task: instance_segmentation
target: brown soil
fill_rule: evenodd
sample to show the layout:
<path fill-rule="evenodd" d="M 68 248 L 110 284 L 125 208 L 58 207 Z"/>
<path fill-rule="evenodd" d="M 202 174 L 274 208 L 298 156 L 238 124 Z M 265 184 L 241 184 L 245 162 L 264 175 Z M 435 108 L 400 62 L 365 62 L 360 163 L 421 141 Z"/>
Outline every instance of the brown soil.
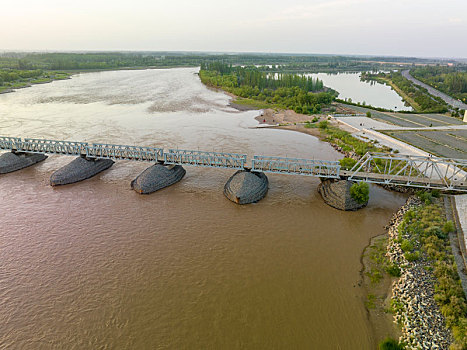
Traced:
<path fill-rule="evenodd" d="M 369 275 L 373 269 L 381 269 L 377 262 L 370 258 L 372 247 L 384 244 L 384 249 L 388 238 L 387 233 L 379 236 L 372 238 L 369 245 L 364 251 L 362 255 L 362 269 L 361 276 L 362 280 L 359 284 L 365 291 L 367 298 L 363 301 L 367 308 L 368 318 L 372 327 L 373 339 L 375 346 L 382 340 L 389 336 L 397 340 L 400 336 L 398 328 L 393 324 L 393 314 L 388 311 L 390 304 L 390 300 L 392 293 L 392 282 L 396 279 L 383 272 L 383 277 L 376 283 L 371 281 Z"/>

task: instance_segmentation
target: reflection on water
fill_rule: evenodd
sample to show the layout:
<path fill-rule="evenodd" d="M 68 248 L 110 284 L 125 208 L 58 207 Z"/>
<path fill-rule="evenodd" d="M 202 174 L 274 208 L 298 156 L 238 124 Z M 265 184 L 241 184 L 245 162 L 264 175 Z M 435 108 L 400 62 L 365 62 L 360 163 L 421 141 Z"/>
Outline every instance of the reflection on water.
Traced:
<path fill-rule="evenodd" d="M 340 73 L 336 74 L 320 73 L 314 74 L 306 74 L 306 76 L 311 76 L 314 78 L 318 78 L 323 81 L 324 85 L 338 91 L 340 99 L 346 99 L 351 98 L 353 102 L 357 103 L 358 102 L 362 103 L 364 102 L 368 105 L 399 111 L 402 110 L 412 110 L 411 106 L 405 106 L 405 104 L 401 97 L 389 86 L 371 81 L 361 81 L 360 79 L 361 73 Z"/>
<path fill-rule="evenodd" d="M 393 210 L 402 203 L 403 197 L 372 186 L 370 207 L 358 212 L 340 212 L 325 205 L 315 190 L 320 180 L 296 176 L 270 175 L 270 193 L 258 204 L 238 207 L 223 197 L 222 190 L 232 170 L 187 168 L 187 176 L 178 184 L 148 196 L 140 196 L 130 189 L 129 182 L 150 164 L 125 161 L 118 162 L 109 170 L 92 179 L 73 185 L 55 188 L 47 185 L 51 173 L 72 159 L 64 156 L 52 156 L 34 167 L 0 177 L 0 348 L 41 349 L 57 348 L 186 349 L 269 349 L 273 348 L 370 349 L 374 345 L 359 286 L 360 254 L 370 237 L 381 233 Z M 331 147 L 308 135 L 277 130 L 253 129 L 255 112 L 237 112 L 227 107 L 228 97 L 205 88 L 198 80 L 195 69 L 124 71 L 82 74 L 70 80 L 37 86 L 0 96 L 0 135 L 35 137 L 209 150 L 328 159 L 341 157 Z"/>

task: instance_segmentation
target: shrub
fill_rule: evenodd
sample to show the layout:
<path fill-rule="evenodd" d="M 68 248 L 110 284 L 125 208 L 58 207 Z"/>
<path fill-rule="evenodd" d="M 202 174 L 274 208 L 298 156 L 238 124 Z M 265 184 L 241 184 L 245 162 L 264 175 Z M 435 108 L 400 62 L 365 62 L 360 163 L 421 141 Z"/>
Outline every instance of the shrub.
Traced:
<path fill-rule="evenodd" d="M 413 244 L 408 240 L 404 239 L 401 244 L 401 248 L 403 252 L 409 252 L 413 250 Z"/>
<path fill-rule="evenodd" d="M 326 121 L 321 121 L 319 124 L 319 128 L 322 129 L 327 129 L 329 125 L 328 121 L 324 120 Z"/>
<path fill-rule="evenodd" d="M 432 196 L 431 192 L 423 191 L 419 191 L 416 193 L 419 198 L 426 204 L 431 204 L 433 200 L 433 196 Z"/>
<path fill-rule="evenodd" d="M 314 123 L 318 122 L 319 119 L 316 117 L 314 117 L 312 121 Z"/>
<path fill-rule="evenodd" d="M 444 225 L 442 231 L 444 232 L 442 233 L 449 234 L 450 232 L 454 232 L 455 228 L 453 222 L 451 221 L 447 221 Z"/>
<path fill-rule="evenodd" d="M 372 116 L 371 112 L 369 111 L 367 112 L 366 113 L 366 117 L 371 118 Z"/>
<path fill-rule="evenodd" d="M 392 264 L 386 268 L 387 273 L 392 276 L 396 277 L 400 277 L 401 275 L 401 271 L 399 267 L 396 264 Z"/>
<path fill-rule="evenodd" d="M 404 254 L 405 258 L 410 262 L 412 262 L 418 260 L 420 258 L 420 254 L 419 251 L 416 251 L 412 253 L 410 252 L 408 252 Z"/>
<path fill-rule="evenodd" d="M 404 346 L 395 340 L 389 337 L 379 343 L 379 350 L 404 350 Z"/>
<path fill-rule="evenodd" d="M 342 168 L 346 170 L 350 170 L 357 162 L 357 161 L 351 158 L 342 158 L 344 159 L 340 159 L 339 162 Z"/>
<path fill-rule="evenodd" d="M 361 183 L 354 183 L 350 188 L 350 194 L 351 196 L 357 203 L 362 204 L 368 202 L 369 198 L 369 186 L 368 184 L 364 182 L 359 182 Z"/>

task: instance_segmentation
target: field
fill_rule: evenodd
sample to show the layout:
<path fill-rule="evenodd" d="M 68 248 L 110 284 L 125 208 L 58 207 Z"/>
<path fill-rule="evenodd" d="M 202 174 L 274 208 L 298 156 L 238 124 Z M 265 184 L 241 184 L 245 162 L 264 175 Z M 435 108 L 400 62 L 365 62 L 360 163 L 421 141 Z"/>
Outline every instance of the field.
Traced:
<path fill-rule="evenodd" d="M 384 131 L 385 134 L 424 150 L 437 156 L 449 158 L 463 159 L 467 159 L 467 130 L 430 130 L 426 131 L 416 130 L 405 130 L 401 131 Z"/>

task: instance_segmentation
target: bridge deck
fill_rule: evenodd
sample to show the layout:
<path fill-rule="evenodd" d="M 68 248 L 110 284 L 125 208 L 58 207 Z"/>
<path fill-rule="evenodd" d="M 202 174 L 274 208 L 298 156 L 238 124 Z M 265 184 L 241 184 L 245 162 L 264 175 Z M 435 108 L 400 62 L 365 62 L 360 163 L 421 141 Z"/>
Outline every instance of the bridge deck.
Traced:
<path fill-rule="evenodd" d="M 342 171 L 339 162 L 335 161 L 263 156 L 255 155 L 252 160 L 251 171 L 310 176 L 328 178 L 344 178 L 355 181 L 362 181 L 380 184 L 387 184 L 467 192 L 467 159 L 451 159 L 402 155 L 397 154 L 367 153 L 355 165 L 351 170 Z M 161 148 L 53 140 L 29 138 L 24 139 L 12 137 L 0 137 L 0 150 L 31 153 L 44 153 L 79 156 L 85 156 L 89 158 L 105 158 L 119 160 L 143 161 L 217 168 L 245 169 L 247 165 L 247 155 L 243 154 L 171 149 L 166 152 Z"/>
<path fill-rule="evenodd" d="M 254 156 L 252 163 L 252 171 L 257 171 L 274 173 L 302 175 L 309 176 L 333 178 L 339 178 L 340 164 L 336 161 L 313 160 L 307 159 L 276 157 L 261 156 Z"/>

